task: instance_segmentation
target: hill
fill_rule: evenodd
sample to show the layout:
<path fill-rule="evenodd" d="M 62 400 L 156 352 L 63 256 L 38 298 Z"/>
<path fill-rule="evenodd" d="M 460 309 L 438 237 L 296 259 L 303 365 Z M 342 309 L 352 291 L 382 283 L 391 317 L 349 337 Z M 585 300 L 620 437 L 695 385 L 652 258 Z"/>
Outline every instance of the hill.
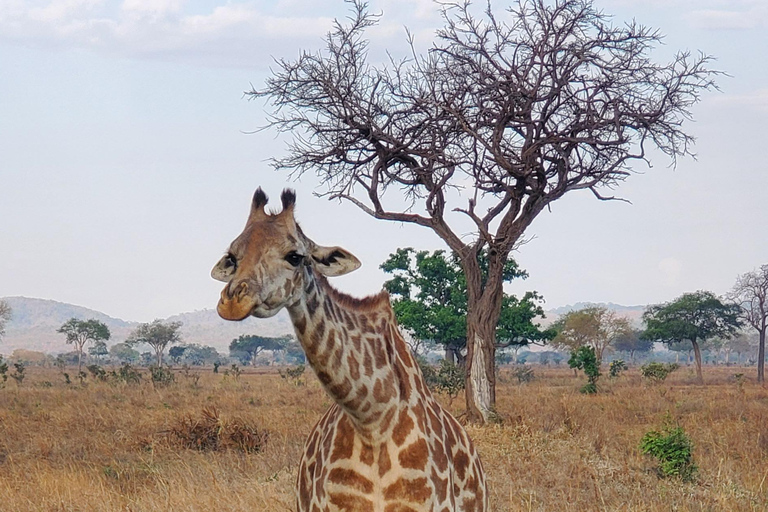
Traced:
<path fill-rule="evenodd" d="M 72 317 L 82 319 L 96 319 L 106 324 L 110 329 L 112 335 L 108 346 L 124 341 L 131 331 L 138 326 L 139 322 L 122 320 L 88 308 L 52 300 L 22 297 L 4 297 L 12 308 L 13 316 L 6 326 L 6 333 L 0 342 L 0 353 L 9 354 L 19 348 L 56 354 L 70 351 L 72 347 L 65 343 L 65 336 L 55 331 L 64 323 Z M 283 312 L 270 319 L 262 319 L 250 318 L 242 322 L 228 322 L 220 318 L 214 310 L 207 309 L 199 311 L 184 313 L 172 316 L 164 320 L 182 322 L 181 334 L 185 343 L 195 343 L 213 346 L 221 352 L 226 353 L 231 340 L 242 334 L 258 334 L 266 336 L 278 336 L 294 332 L 287 314 Z"/>

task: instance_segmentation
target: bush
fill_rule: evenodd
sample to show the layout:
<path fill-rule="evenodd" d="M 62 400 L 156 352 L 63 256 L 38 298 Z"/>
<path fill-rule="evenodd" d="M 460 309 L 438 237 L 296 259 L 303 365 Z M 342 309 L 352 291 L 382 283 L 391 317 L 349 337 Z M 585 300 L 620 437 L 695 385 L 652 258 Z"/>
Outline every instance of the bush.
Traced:
<path fill-rule="evenodd" d="M 175 380 L 174 375 L 170 367 L 166 367 L 153 365 L 149 367 L 151 379 L 154 387 L 165 387 L 171 385 Z"/>
<path fill-rule="evenodd" d="M 649 455 L 657 459 L 659 464 L 657 470 L 660 477 L 678 477 L 684 481 L 688 482 L 695 479 L 697 468 L 693 461 L 693 443 L 680 425 L 673 428 L 669 425 L 660 431 L 650 431 L 643 436 L 640 447 L 643 454 Z"/>
<path fill-rule="evenodd" d="M 627 370 L 627 366 L 624 360 L 617 359 L 612 361 L 611 362 L 609 368 L 609 376 L 612 378 L 617 378 L 621 373 L 623 371 Z"/>
<path fill-rule="evenodd" d="M 140 372 L 132 367 L 129 363 L 125 363 L 116 371 L 112 371 L 110 375 L 116 382 L 120 382 L 126 384 L 140 384 L 142 376 Z"/>
<path fill-rule="evenodd" d="M 594 394 L 598 392 L 597 382 L 601 374 L 599 370 L 600 364 L 597 359 L 593 347 L 582 346 L 572 353 L 568 363 L 569 367 L 576 369 L 583 370 L 588 379 L 588 383 L 579 390 L 586 394 Z"/>
<path fill-rule="evenodd" d="M 287 368 L 286 370 L 279 369 L 278 372 L 281 378 L 291 381 L 294 385 L 299 386 L 303 385 L 304 383 L 301 379 L 305 371 L 305 364 L 301 364 L 294 367 Z"/>
<path fill-rule="evenodd" d="M 21 362 L 17 362 L 13 364 L 14 368 L 14 373 L 10 375 L 16 382 L 19 387 L 21 386 L 25 377 L 25 365 Z"/>
<path fill-rule="evenodd" d="M 0 384 L 0 388 L 5 387 L 8 377 L 8 365 L 3 359 L 2 355 L 0 355 L 0 377 L 1 381 Z"/>
<path fill-rule="evenodd" d="M 534 372 L 533 368 L 528 366 L 522 365 L 516 365 L 512 371 L 512 375 L 515 376 L 520 384 L 534 380 Z"/>
<path fill-rule="evenodd" d="M 215 408 L 203 408 L 201 419 L 194 419 L 190 417 L 181 418 L 176 426 L 165 432 L 170 438 L 178 443 L 184 448 L 205 451 L 223 451 L 229 449 L 236 449 L 248 453 L 253 453 L 261 451 L 267 442 L 269 435 L 268 431 L 261 431 L 255 427 L 237 419 L 226 421 L 221 418 Z"/>
<path fill-rule="evenodd" d="M 102 381 L 107 381 L 107 373 L 103 368 L 96 364 L 87 365 L 86 369 L 91 373 L 92 378 Z"/>
<path fill-rule="evenodd" d="M 663 382 L 668 376 L 670 374 L 679 368 L 679 365 L 675 363 L 664 363 L 652 362 L 645 365 L 641 366 L 640 370 L 642 376 L 656 383 Z"/>

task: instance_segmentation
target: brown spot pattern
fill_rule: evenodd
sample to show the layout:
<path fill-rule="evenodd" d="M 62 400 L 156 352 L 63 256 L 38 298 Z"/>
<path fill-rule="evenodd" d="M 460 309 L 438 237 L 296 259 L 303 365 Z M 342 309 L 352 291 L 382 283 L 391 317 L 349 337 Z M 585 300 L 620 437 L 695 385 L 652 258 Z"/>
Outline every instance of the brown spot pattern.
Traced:
<path fill-rule="evenodd" d="M 398 454 L 398 459 L 401 467 L 412 469 L 424 469 L 427 464 L 429 453 L 428 445 L 425 439 L 422 438 L 409 445 Z"/>
<path fill-rule="evenodd" d="M 373 483 L 368 479 L 359 474 L 354 470 L 342 468 L 333 468 L 329 473 L 328 478 L 330 482 L 341 484 L 359 491 L 365 494 L 370 494 L 373 490 Z"/>

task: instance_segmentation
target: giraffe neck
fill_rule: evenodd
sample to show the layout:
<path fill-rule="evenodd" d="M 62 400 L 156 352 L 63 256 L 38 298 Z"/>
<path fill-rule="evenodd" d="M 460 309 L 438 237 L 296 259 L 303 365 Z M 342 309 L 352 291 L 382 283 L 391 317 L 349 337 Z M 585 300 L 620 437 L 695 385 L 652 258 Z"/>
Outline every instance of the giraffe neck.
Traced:
<path fill-rule="evenodd" d="M 414 387 L 425 390 L 417 365 L 397 329 L 395 318 L 386 293 L 364 299 L 355 299 L 344 295 L 332 288 L 324 277 L 306 267 L 304 278 L 304 292 L 300 300 L 288 308 L 298 338 L 304 349 L 308 362 L 329 394 L 350 417 L 360 430 L 371 434 L 384 433 L 397 411 L 411 401 Z"/>

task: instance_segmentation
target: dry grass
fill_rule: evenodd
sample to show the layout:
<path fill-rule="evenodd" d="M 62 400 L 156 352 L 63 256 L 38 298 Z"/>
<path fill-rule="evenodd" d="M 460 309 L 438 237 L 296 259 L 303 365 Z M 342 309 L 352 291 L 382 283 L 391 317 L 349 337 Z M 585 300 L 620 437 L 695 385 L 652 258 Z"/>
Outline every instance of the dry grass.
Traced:
<path fill-rule="evenodd" d="M 330 402 L 313 377 L 306 386 L 296 387 L 275 374 L 242 374 L 237 381 L 205 370 L 198 380 L 177 375 L 176 384 L 155 390 L 147 381 L 137 386 L 90 383 L 86 387 L 66 386 L 56 370 L 31 368 L 22 388 L 12 383 L 0 391 L 0 509 L 11 511 L 281 511 L 294 510 L 293 488 L 296 469 L 306 436 Z M 709 369 L 706 386 L 695 386 L 692 373 L 684 367 L 659 386 L 647 386 L 633 370 L 612 384 L 606 377 L 601 395 L 584 396 L 576 392 L 583 379 L 575 379 L 570 371 L 537 369 L 537 380 L 520 386 L 503 372 L 498 390 L 498 409 L 505 423 L 483 428 L 468 427 L 480 450 L 490 480 L 493 511 L 595 510 L 626 511 L 768 511 L 768 390 L 748 381 L 742 385 L 733 380 L 733 374 L 755 372 L 731 368 Z M 668 414 L 685 428 L 695 443 L 694 457 L 700 469 L 697 483 L 687 484 L 657 478 L 651 461 L 639 454 L 638 443 L 644 432 L 658 427 Z M 167 433 L 197 426 L 254 433 L 271 432 L 258 454 L 239 450 L 207 451 L 181 448 L 178 437 Z M 462 400 L 454 400 L 453 412 L 458 414 Z"/>

